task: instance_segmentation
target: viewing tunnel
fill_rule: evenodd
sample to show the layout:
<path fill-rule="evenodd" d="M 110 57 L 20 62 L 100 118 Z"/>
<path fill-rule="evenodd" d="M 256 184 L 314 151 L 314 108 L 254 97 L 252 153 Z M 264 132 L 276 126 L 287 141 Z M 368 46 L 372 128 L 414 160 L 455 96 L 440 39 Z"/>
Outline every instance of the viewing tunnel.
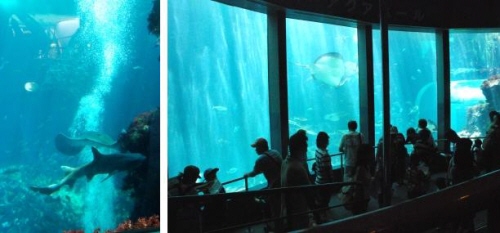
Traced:
<path fill-rule="evenodd" d="M 205 170 L 218 167 L 217 176 L 228 194 L 181 197 L 169 197 L 169 212 L 171 203 L 201 202 L 212 199 L 234 200 L 230 208 L 250 208 L 255 214 L 240 215 L 234 210 L 225 211 L 250 221 L 234 221 L 240 228 L 224 225 L 228 231 L 238 232 L 264 225 L 269 218 L 264 207 L 258 205 L 254 208 L 235 200 L 242 196 L 252 199 L 276 190 L 262 190 L 267 184 L 262 174 L 250 179 L 243 176 L 253 169 L 257 157 L 251 145 L 259 137 L 267 138 L 271 148 L 278 150 L 285 159 L 289 152 L 289 136 L 304 129 L 308 138 L 307 159 L 310 172 L 315 159 L 316 137 L 321 130 L 330 136 L 328 151 L 331 155 L 333 169 L 339 178 L 337 186 L 341 187 L 345 159 L 339 148 L 342 136 L 348 132 L 347 121 L 358 121 L 358 131 L 363 134 L 366 142 L 380 150 L 382 159 L 391 156 L 389 140 L 379 144 L 380 138 L 390 138 L 390 127 L 395 126 L 405 135 L 407 128 L 417 128 L 419 119 L 426 119 L 441 155 L 449 160 L 454 148 L 445 135 L 452 128 L 461 138 L 484 139 L 490 123 L 489 112 L 500 109 L 498 86 L 500 67 L 500 18 L 494 9 L 500 9 L 500 3 L 493 1 L 470 2 L 400 1 L 329 0 L 325 1 L 238 0 L 234 1 L 209 1 L 168 2 L 168 178 L 176 177 L 188 165 L 198 166 L 201 178 Z M 346 225 L 353 228 L 329 228 L 353 232 L 368 232 L 376 228 L 357 228 L 346 220 L 352 218 L 367 223 L 363 217 L 339 214 L 328 225 Z M 467 193 L 471 200 L 483 200 L 473 211 L 483 211 L 486 204 L 497 203 L 496 197 L 469 194 L 469 188 L 479 185 L 475 183 L 460 187 L 453 193 Z M 374 232 L 407 232 L 412 223 L 402 221 L 396 228 L 392 222 L 378 228 Z M 390 185 L 384 179 L 381 207 L 392 206 L 396 207 Z M 439 197 L 433 196 L 419 201 L 431 206 L 449 199 L 444 189 Z M 426 229 L 411 228 L 420 233 L 438 226 L 436 222 L 425 220 Z M 481 186 L 487 192 L 498 189 L 499 182 Z M 488 173 L 482 178 L 478 175 L 475 179 L 492 179 L 497 173 Z M 445 177 L 447 172 L 445 168 L 435 173 Z M 307 230 L 329 230 L 315 226 Z M 447 205 L 446 211 L 457 207 L 458 205 Z M 406 147 L 410 153 L 413 145 L 407 143 Z M 200 232 L 212 231 L 199 227 Z M 398 211 L 408 210 L 404 205 Z M 393 210 L 390 216 L 400 213 Z M 290 192 L 286 187 L 280 192 Z"/>

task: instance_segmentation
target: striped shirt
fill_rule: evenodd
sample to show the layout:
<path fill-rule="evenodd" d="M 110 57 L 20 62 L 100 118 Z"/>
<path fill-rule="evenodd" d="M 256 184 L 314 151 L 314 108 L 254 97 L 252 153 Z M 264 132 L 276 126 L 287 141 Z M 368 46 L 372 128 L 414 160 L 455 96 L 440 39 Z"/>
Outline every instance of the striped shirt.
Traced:
<path fill-rule="evenodd" d="M 323 184 L 331 182 L 333 182 L 331 159 L 329 155 L 327 150 L 323 150 L 318 148 L 315 153 L 316 163 L 316 178 L 315 183 L 318 184 Z"/>

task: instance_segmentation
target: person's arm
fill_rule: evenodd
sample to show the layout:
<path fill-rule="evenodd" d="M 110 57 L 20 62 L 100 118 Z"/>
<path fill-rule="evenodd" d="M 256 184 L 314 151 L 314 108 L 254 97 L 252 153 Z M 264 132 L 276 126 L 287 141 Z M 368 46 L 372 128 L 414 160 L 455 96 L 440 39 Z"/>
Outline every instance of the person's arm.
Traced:
<path fill-rule="evenodd" d="M 339 148 L 340 153 L 341 152 L 346 152 L 344 151 L 345 147 L 344 149 L 345 145 L 345 138 L 346 136 L 344 135 L 341 140 Z"/>
<path fill-rule="evenodd" d="M 254 177 L 259 174 L 262 173 L 263 173 L 263 169 L 260 160 L 261 162 L 260 157 L 256 160 L 254 167 L 252 171 L 245 174 L 244 176 L 247 177 Z"/>
<path fill-rule="evenodd" d="M 256 171 L 255 169 L 253 170 L 252 171 L 245 174 L 245 177 L 254 177 L 262 172 Z"/>

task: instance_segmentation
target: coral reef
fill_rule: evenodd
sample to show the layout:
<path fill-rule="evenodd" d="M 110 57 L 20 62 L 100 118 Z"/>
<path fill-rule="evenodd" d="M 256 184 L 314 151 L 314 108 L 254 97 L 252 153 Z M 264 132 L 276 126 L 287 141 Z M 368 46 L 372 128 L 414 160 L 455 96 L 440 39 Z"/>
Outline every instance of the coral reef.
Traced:
<path fill-rule="evenodd" d="M 500 109 L 500 75 L 492 75 L 481 84 L 480 88 L 486 99 L 486 103 L 482 102 L 468 108 L 467 113 L 467 121 L 466 128 L 462 131 L 458 133 L 461 137 L 477 137 L 484 136 L 488 127 L 490 123 L 489 114 L 490 111 Z"/>
<path fill-rule="evenodd" d="M 148 29 L 150 32 L 158 37 L 159 37 L 160 33 L 160 1 L 158 0 L 154 0 L 153 2 L 153 6 L 150 13 L 148 17 Z"/>
<path fill-rule="evenodd" d="M 130 220 L 127 220 L 118 225 L 117 229 L 111 230 L 101 231 L 100 227 L 92 232 L 97 233 L 104 233 L 125 232 L 130 230 L 149 229 L 159 229 L 160 227 L 160 219 L 158 215 L 152 215 L 154 216 L 147 217 L 143 217 L 134 222 Z M 84 231 L 82 230 L 66 230 L 68 231 L 63 231 L 63 233 L 84 233 Z"/>
<path fill-rule="evenodd" d="M 485 96 L 488 103 L 492 105 L 491 107 L 494 109 L 500 109 L 500 75 L 492 75 L 486 80 L 482 83 L 481 87 L 480 87 L 482 91 L 484 96 Z"/>

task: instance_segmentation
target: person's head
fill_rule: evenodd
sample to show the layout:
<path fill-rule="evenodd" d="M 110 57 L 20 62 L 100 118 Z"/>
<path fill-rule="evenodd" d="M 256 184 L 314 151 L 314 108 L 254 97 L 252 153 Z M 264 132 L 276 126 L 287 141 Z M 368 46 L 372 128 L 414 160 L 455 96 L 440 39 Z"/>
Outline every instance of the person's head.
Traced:
<path fill-rule="evenodd" d="M 212 180 L 216 179 L 216 174 L 219 170 L 219 168 L 209 168 L 204 171 L 204 179 L 207 181 L 214 181 Z"/>
<path fill-rule="evenodd" d="M 472 140 L 468 138 L 460 138 L 456 143 L 456 151 L 470 152 L 471 150 L 472 144 Z"/>
<path fill-rule="evenodd" d="M 398 133 L 398 128 L 395 126 L 391 126 L 390 129 L 390 134 L 398 134 L 399 132 Z"/>
<path fill-rule="evenodd" d="M 308 139 L 305 130 L 299 130 L 289 138 L 289 146 L 290 154 L 292 157 L 297 156 L 299 156 L 306 152 L 307 152 L 307 141 Z"/>
<path fill-rule="evenodd" d="M 479 139 L 475 139 L 474 144 L 476 146 L 480 147 L 482 144 L 482 140 L 478 138 Z"/>
<path fill-rule="evenodd" d="M 251 147 L 254 147 L 256 151 L 257 154 L 259 155 L 269 150 L 269 148 L 267 140 L 263 138 L 258 138 L 252 145 L 251 143 Z"/>
<path fill-rule="evenodd" d="M 184 168 L 184 172 L 181 175 L 181 177 L 182 183 L 187 184 L 192 184 L 196 183 L 197 179 L 200 178 L 199 173 L 200 173 L 200 169 L 197 167 L 193 165 L 189 165 Z"/>
<path fill-rule="evenodd" d="M 406 138 L 407 142 L 414 143 L 417 139 L 418 138 L 415 128 L 411 127 L 407 129 L 406 134 Z"/>
<path fill-rule="evenodd" d="M 352 120 L 348 122 L 348 129 L 352 131 L 355 131 L 357 129 L 357 125 L 358 126 L 356 121 Z"/>
<path fill-rule="evenodd" d="M 428 123 L 427 124 L 427 120 L 425 119 L 420 119 L 418 122 L 418 127 L 421 128 L 426 128 Z"/>
<path fill-rule="evenodd" d="M 456 132 L 452 129 L 448 130 L 445 134 L 445 138 L 450 141 L 450 142 L 455 143 L 459 140 L 460 140 L 460 138 Z"/>
<path fill-rule="evenodd" d="M 329 142 L 329 137 L 327 133 L 322 131 L 318 133 L 316 141 L 316 146 L 319 148 L 324 149 L 328 146 Z"/>

